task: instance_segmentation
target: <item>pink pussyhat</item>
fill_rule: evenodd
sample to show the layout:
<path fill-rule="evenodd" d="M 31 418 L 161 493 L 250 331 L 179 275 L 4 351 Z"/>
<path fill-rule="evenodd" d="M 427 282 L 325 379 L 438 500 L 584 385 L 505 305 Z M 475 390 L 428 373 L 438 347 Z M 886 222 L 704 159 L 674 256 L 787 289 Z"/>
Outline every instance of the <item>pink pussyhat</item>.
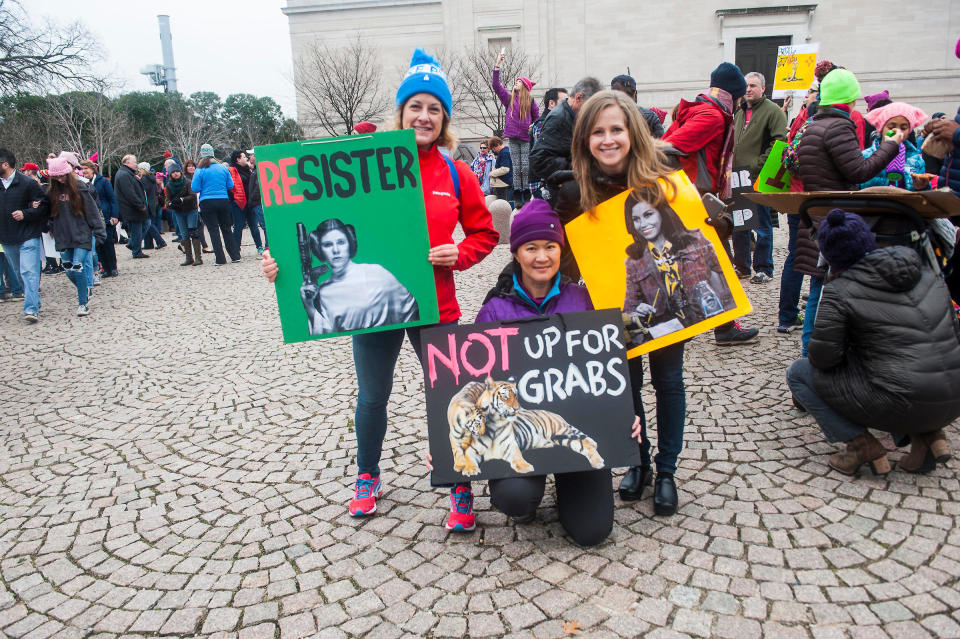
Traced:
<path fill-rule="evenodd" d="M 528 78 L 524 77 L 518 77 L 517 79 L 525 85 L 528 91 L 532 91 L 532 88 L 537 84 Z"/>
<path fill-rule="evenodd" d="M 891 119 L 898 116 L 904 117 L 909 123 L 911 129 L 915 129 L 924 123 L 929 118 L 923 110 L 913 106 L 904 102 L 894 102 L 885 106 L 873 109 L 865 114 L 864 118 L 877 130 L 881 130 L 886 123 Z"/>
<path fill-rule="evenodd" d="M 55 177 L 69 174 L 72 170 L 72 168 L 68 161 L 64 158 L 59 157 L 57 158 L 51 158 L 48 162 L 48 172 L 50 176 Z"/>

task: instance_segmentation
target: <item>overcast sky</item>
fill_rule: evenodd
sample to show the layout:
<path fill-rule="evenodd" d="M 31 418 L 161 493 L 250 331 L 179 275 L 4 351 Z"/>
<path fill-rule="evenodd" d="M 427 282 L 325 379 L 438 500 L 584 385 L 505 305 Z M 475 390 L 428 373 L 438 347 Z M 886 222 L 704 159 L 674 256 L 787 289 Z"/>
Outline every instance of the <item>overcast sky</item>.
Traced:
<path fill-rule="evenodd" d="M 64 0 L 30 0 L 22 4 L 36 25 L 46 16 L 62 23 L 81 21 L 100 43 L 105 59 L 94 64 L 125 83 L 124 91 L 158 91 L 139 70 L 145 65 L 162 63 L 157 14 L 170 15 L 174 59 L 179 91 L 185 95 L 202 90 L 214 91 L 223 98 L 232 93 L 250 93 L 275 99 L 288 117 L 295 117 L 295 95 L 292 83 L 292 68 L 288 19 L 280 10 L 286 3 L 282 0 L 232 0 L 228 2 L 196 0 L 166 0 L 159 2 L 140 2 L 108 0 L 85 0 L 81 2 L 68 2 Z"/>

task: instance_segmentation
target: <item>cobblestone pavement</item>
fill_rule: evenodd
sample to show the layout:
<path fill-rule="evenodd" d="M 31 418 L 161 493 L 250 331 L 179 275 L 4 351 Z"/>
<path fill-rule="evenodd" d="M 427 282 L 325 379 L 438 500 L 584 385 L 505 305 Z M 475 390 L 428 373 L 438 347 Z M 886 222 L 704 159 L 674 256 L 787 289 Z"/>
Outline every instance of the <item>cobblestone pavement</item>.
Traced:
<path fill-rule="evenodd" d="M 405 346 L 396 377 L 383 471 L 387 490 L 375 517 L 355 521 L 345 512 L 354 481 L 352 415 L 355 391 L 349 342 L 342 339 L 283 346 L 272 288 L 262 280 L 251 246 L 240 265 L 180 269 L 172 247 L 135 262 L 121 254 L 121 276 L 96 288 L 89 317 L 76 318 L 75 290 L 63 275 L 44 277 L 42 322 L 33 327 L 22 322 L 19 305 L 0 304 L 2 423 L 0 441 L 0 634 L 12 637 L 214 636 L 219 637 L 563 637 L 573 621 L 590 637 L 850 638 L 960 637 L 960 547 L 957 461 L 927 477 L 895 471 L 883 480 L 865 472 L 849 480 L 825 466 L 830 451 L 811 418 L 792 409 L 784 380 L 785 365 L 799 353 L 799 336 L 774 332 L 778 282 L 745 285 L 756 309 L 745 325 L 763 327 L 760 340 L 747 347 L 721 348 L 700 336 L 687 349 L 688 423 L 680 466 L 681 510 L 672 518 L 653 517 L 651 502 L 617 504 L 615 529 L 606 544 L 588 550 L 575 546 L 562 535 L 550 490 L 535 524 L 517 526 L 492 509 L 484 487 L 478 484 L 478 531 L 449 535 L 443 527 L 449 497 L 429 488 L 425 469 L 422 386 L 414 354 Z M 502 245 L 484 264 L 458 276 L 466 319 L 472 318 L 508 253 Z M 777 231 L 777 265 L 784 258 L 785 228 Z"/>

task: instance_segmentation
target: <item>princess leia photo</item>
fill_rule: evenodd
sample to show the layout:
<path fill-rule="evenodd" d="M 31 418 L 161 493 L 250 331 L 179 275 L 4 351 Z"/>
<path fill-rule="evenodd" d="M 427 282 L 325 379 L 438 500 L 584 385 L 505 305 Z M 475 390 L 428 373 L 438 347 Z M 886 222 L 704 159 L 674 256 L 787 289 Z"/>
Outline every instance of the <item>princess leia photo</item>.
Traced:
<path fill-rule="evenodd" d="M 301 298 L 308 317 L 310 335 L 317 335 L 350 331 L 380 326 L 405 323 L 419 319 L 419 312 L 416 300 L 394 275 L 381 265 L 357 263 L 353 261 L 358 249 L 356 234 L 353 226 L 334 218 L 323 221 L 309 236 L 309 244 L 312 254 L 329 267 L 329 277 L 321 282 L 305 282 L 301 288 Z"/>

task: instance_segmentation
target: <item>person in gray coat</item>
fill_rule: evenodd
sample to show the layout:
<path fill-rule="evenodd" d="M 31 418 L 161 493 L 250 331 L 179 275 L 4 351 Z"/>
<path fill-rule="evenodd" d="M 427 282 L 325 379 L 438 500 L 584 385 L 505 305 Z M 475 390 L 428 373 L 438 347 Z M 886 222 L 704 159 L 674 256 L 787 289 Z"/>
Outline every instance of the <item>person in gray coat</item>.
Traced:
<path fill-rule="evenodd" d="M 943 429 L 960 415 L 960 327 L 944 279 L 923 265 L 916 250 L 903 246 L 878 248 L 867 224 L 860 216 L 834 208 L 818 228 L 819 249 L 830 266 L 806 358 L 797 359 L 787 370 L 787 380 L 796 402 L 814 416 L 829 442 L 846 442 L 846 452 L 829 456 L 829 466 L 844 474 L 853 475 L 861 465 L 870 463 L 877 475 L 890 471 L 885 448 L 866 428 L 910 437 L 911 450 L 898 466 L 909 472 L 928 472 L 951 457 Z"/>

